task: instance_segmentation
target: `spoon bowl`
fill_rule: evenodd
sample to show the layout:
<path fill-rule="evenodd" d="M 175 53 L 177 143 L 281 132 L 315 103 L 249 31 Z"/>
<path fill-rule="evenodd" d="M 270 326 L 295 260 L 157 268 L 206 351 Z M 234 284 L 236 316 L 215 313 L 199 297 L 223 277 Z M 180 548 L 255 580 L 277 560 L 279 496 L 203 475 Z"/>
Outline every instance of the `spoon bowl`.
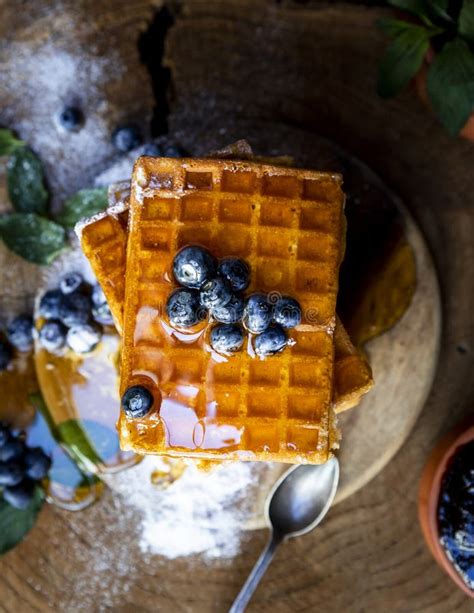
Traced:
<path fill-rule="evenodd" d="M 291 468 L 276 482 L 267 499 L 266 508 L 266 514 L 267 522 L 274 531 L 284 537 L 293 537 L 303 535 L 316 527 L 326 514 L 334 499 L 337 488 L 339 476 L 339 464 L 336 458 L 333 458 L 323 465 L 298 465 Z"/>

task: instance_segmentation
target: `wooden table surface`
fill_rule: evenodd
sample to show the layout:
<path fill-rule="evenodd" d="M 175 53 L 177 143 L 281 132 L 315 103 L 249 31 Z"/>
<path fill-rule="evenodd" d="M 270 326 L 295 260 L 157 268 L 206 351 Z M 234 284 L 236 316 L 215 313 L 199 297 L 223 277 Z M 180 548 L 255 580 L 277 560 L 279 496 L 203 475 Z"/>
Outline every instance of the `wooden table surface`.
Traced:
<path fill-rule="evenodd" d="M 321 528 L 282 547 L 250 606 L 250 611 L 428 611 L 433 612 L 472 611 L 472 604 L 436 566 L 423 542 L 417 519 L 417 493 L 420 474 L 428 453 L 438 438 L 473 408 L 474 189 L 474 145 L 447 136 L 426 109 L 408 92 L 391 102 L 381 101 L 375 93 L 376 64 L 385 43 L 373 24 L 384 10 L 351 5 L 237 0 L 179 2 L 179 13 L 166 38 L 166 61 L 171 68 L 171 112 L 168 119 L 170 129 L 195 155 L 245 135 L 259 151 L 282 150 L 282 139 L 307 152 L 313 134 L 325 135 L 370 165 L 404 201 L 424 231 L 438 270 L 442 295 L 444 324 L 438 373 L 428 402 L 409 439 L 395 458 L 370 484 L 333 509 Z M 106 514 L 113 502 L 108 494 L 99 505 L 74 516 L 48 506 L 26 541 L 0 561 L 0 610 L 9 612 L 86 610 L 141 611 L 226 611 L 264 544 L 266 534 L 262 531 L 243 541 L 241 554 L 230 563 L 193 564 L 185 560 L 149 567 L 143 577 L 122 580 L 127 589 L 84 597 L 82 605 L 68 605 L 85 585 L 77 582 L 91 564 L 94 540 L 93 527 L 96 514 Z M 106 37 L 113 28 L 115 11 L 130 25 L 128 35 L 137 37 L 157 2 L 100 2 L 60 3 L 21 2 L 24 17 L 12 15 L 11 2 L 0 5 L 1 31 L 12 25 L 7 38 L 22 37 L 26 28 L 47 28 L 59 12 L 79 11 L 102 24 L 101 36 Z M 125 79 L 128 73 L 141 74 L 133 44 L 122 44 L 116 31 L 110 42 L 122 50 L 126 69 L 122 85 L 140 96 L 140 82 Z M 14 128 L 21 118 L 12 104 L 12 93 L 0 92 L 0 121 Z M 9 69 L 8 45 L 1 44 L 0 65 Z M 103 568 L 105 586 L 107 573 L 118 572 L 120 560 L 111 560 L 109 569 Z M 73 537 L 79 555 L 72 566 L 69 545 Z M 35 4 L 38 23 L 33 25 L 27 7 Z M 149 82 L 141 103 L 149 109 Z M 55 173 L 54 159 L 48 168 L 51 175 Z M 67 35 L 84 36 L 80 29 Z"/>

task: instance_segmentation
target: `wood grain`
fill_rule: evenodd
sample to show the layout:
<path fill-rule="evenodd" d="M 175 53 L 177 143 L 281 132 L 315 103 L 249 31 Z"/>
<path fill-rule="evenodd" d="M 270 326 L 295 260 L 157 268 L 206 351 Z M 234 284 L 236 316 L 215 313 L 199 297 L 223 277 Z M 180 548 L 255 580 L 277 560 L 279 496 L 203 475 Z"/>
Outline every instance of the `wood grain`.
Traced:
<path fill-rule="evenodd" d="M 448 137 L 414 97 L 408 93 L 390 102 L 379 101 L 374 92 L 376 62 L 385 43 L 373 23 L 384 11 L 340 5 L 310 5 L 243 0 L 186 1 L 169 37 L 167 58 L 173 69 L 174 98 L 170 128 L 194 154 L 201 153 L 245 135 L 258 150 L 271 154 L 282 150 L 314 165 L 324 166 L 330 160 L 312 158 L 315 134 L 324 134 L 369 164 L 402 198 L 425 233 L 440 277 L 444 324 L 439 365 L 429 400 L 409 439 L 390 464 L 370 484 L 332 510 L 326 522 L 312 534 L 284 545 L 250 606 L 250 611 L 385 611 L 471 611 L 470 603 L 438 568 L 424 545 L 418 525 L 416 503 L 419 477 L 427 454 L 437 439 L 473 407 L 473 237 L 474 146 Z M 10 612 L 39 611 L 226 611 L 267 538 L 263 531 L 244 541 L 241 554 L 229 564 L 221 561 L 210 566 L 195 561 L 150 559 L 139 573 L 124 575 L 120 562 L 134 547 L 124 530 L 121 554 L 98 571 L 93 558 L 114 542 L 112 496 L 106 496 L 99 505 L 73 516 L 48 507 L 26 541 L 0 561 L 0 609 Z M 37 2 L 38 15 L 2 7 L 2 30 L 10 38 L 46 13 L 49 3 Z M 145 15 L 152 3 L 130 1 L 116 9 L 125 23 L 134 23 L 135 13 Z M 88 21 L 99 24 L 105 3 L 92 3 L 88 6 Z M 101 34 L 115 48 L 130 44 L 121 37 L 108 38 L 106 27 Z M 100 536 L 94 531 L 98 523 L 103 527 Z"/>

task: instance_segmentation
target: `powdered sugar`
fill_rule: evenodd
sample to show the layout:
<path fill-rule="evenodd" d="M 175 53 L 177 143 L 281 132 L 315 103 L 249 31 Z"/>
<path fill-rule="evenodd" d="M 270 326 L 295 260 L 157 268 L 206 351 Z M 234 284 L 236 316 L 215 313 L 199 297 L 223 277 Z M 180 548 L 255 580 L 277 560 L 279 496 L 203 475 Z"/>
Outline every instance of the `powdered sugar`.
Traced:
<path fill-rule="evenodd" d="M 207 560 L 218 558 L 232 558 L 239 550 L 241 533 L 253 512 L 254 499 L 250 493 L 255 490 L 258 474 L 264 467 L 257 468 L 254 464 L 241 462 L 219 465 L 207 472 L 203 472 L 190 463 L 181 477 L 165 489 L 151 483 L 150 476 L 154 470 L 163 470 L 163 460 L 149 455 L 137 466 L 108 480 L 110 486 L 123 497 L 126 504 L 133 507 L 141 514 L 139 545 L 144 554 L 160 555 L 170 558 L 200 554 Z"/>

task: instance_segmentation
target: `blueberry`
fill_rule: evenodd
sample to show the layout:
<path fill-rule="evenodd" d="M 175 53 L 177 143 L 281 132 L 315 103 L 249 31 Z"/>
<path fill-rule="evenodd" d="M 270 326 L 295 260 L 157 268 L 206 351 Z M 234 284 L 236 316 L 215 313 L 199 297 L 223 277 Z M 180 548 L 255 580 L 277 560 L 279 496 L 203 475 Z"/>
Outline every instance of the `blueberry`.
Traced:
<path fill-rule="evenodd" d="M 140 385 L 136 385 L 127 389 L 122 398 L 122 406 L 125 413 L 129 418 L 141 418 L 147 415 L 151 410 L 153 403 L 153 396 L 146 388 Z"/>
<path fill-rule="evenodd" d="M 240 322 L 242 319 L 244 311 L 244 299 L 236 293 L 227 304 L 223 306 L 216 307 L 211 310 L 211 313 L 215 320 L 221 323 L 230 324 Z"/>
<path fill-rule="evenodd" d="M 298 301 L 290 297 L 281 297 L 274 306 L 274 312 L 273 317 L 275 322 L 288 329 L 298 326 L 301 322 L 302 316 L 301 308 Z"/>
<path fill-rule="evenodd" d="M 18 462 L 14 460 L 6 462 L 0 462 L 0 486 L 12 486 L 16 485 L 21 482 L 25 475 L 22 465 Z"/>
<path fill-rule="evenodd" d="M 255 338 L 254 343 L 255 351 L 258 356 L 262 357 L 274 354 L 284 349 L 287 344 L 287 337 L 284 329 L 279 325 L 277 324 L 272 326 L 257 336 Z"/>
<path fill-rule="evenodd" d="M 68 106 L 64 108 L 59 117 L 59 121 L 61 125 L 65 130 L 70 131 L 75 131 L 79 129 L 83 123 L 84 118 L 82 112 L 78 107 Z"/>
<path fill-rule="evenodd" d="M 19 460 L 23 455 L 25 451 L 25 446 L 23 442 L 13 437 L 9 437 L 9 439 L 0 449 L 0 461 L 5 462 L 12 460 Z"/>
<path fill-rule="evenodd" d="M 179 288 L 172 292 L 169 296 L 166 307 L 167 314 L 171 324 L 175 326 L 188 327 L 193 326 L 205 318 L 207 314 L 205 309 L 200 305 L 199 292 L 196 290 L 184 288 Z"/>
<path fill-rule="evenodd" d="M 81 274 L 76 272 L 72 272 L 63 276 L 60 282 L 60 289 L 62 293 L 66 295 L 74 292 L 81 288 L 84 280 Z"/>
<path fill-rule="evenodd" d="M 140 145 L 142 138 L 138 127 L 134 125 L 127 125 L 120 127 L 113 133 L 112 138 L 113 143 L 117 150 L 124 153 L 128 152 Z"/>
<path fill-rule="evenodd" d="M 10 429 L 6 424 L 2 423 L 0 425 L 0 447 L 4 447 L 3 446 L 10 438 Z"/>
<path fill-rule="evenodd" d="M 39 339 L 41 344 L 47 351 L 52 352 L 58 351 L 64 347 L 66 340 L 67 329 L 59 320 L 49 320 L 43 325 L 39 332 Z"/>
<path fill-rule="evenodd" d="M 245 261 L 241 259 L 232 257 L 228 257 L 223 259 L 219 262 L 218 269 L 219 274 L 226 278 L 230 283 L 234 291 L 243 291 L 248 287 L 250 280 L 250 271 L 249 267 Z"/>
<path fill-rule="evenodd" d="M 100 305 L 93 305 L 92 310 L 92 316 L 95 322 L 105 326 L 110 326 L 114 325 L 113 317 L 109 307 L 107 303 Z"/>
<path fill-rule="evenodd" d="M 67 333 L 66 340 L 67 344 L 72 351 L 81 354 L 91 352 L 99 343 L 102 337 L 102 329 L 95 324 L 79 324 L 70 328 Z"/>
<path fill-rule="evenodd" d="M 21 352 L 27 352 L 31 350 L 33 345 L 33 320 L 31 316 L 27 315 L 20 315 L 10 322 L 7 327 L 7 335 L 11 345 Z"/>
<path fill-rule="evenodd" d="M 5 488 L 3 494 L 5 501 L 15 508 L 21 510 L 27 509 L 34 496 L 35 486 L 35 482 L 29 479 L 25 479 L 17 485 Z"/>
<path fill-rule="evenodd" d="M 209 251 L 199 246 L 193 246 L 183 247 L 175 257 L 173 263 L 173 271 L 177 282 L 186 287 L 200 289 L 205 282 L 215 277 L 217 264 L 215 258 L 211 255 Z"/>
<path fill-rule="evenodd" d="M 39 447 L 27 449 L 24 456 L 24 464 L 26 475 L 32 479 L 36 480 L 40 480 L 46 477 L 51 467 L 51 458 Z"/>
<path fill-rule="evenodd" d="M 0 371 L 6 370 L 8 367 L 13 357 L 13 352 L 12 348 L 9 343 L 0 339 Z"/>
<path fill-rule="evenodd" d="M 39 310 L 39 315 L 46 319 L 57 319 L 59 316 L 59 308 L 61 303 L 63 299 L 63 296 L 60 290 L 54 289 L 46 292 L 43 296 L 40 301 Z"/>
<path fill-rule="evenodd" d="M 158 144 L 154 142 L 149 142 L 151 143 L 146 143 L 143 150 L 143 155 L 153 157 L 161 157 L 163 156 L 163 152 L 159 145 Z"/>
<path fill-rule="evenodd" d="M 252 333 L 258 334 L 261 333 L 267 329 L 271 322 L 273 314 L 273 310 L 265 295 L 260 293 L 255 293 L 248 297 L 246 301 L 243 318 L 244 326 Z"/>
<path fill-rule="evenodd" d="M 91 315 L 91 301 L 90 297 L 80 292 L 73 292 L 62 297 L 62 300 L 59 306 L 59 319 L 68 327 L 87 323 L 90 319 Z"/>
<path fill-rule="evenodd" d="M 175 144 L 168 144 L 163 146 L 163 156 L 171 158 L 180 158 L 188 156 L 188 152 L 184 148 L 179 145 Z"/>
<path fill-rule="evenodd" d="M 227 280 L 222 277 L 216 277 L 208 281 L 201 287 L 200 294 L 200 301 L 203 306 L 209 309 L 211 309 L 215 307 L 224 306 L 229 303 L 233 295 L 230 284 Z"/>
<path fill-rule="evenodd" d="M 92 294 L 92 303 L 95 305 L 99 306 L 107 303 L 107 301 L 106 297 L 102 288 L 99 284 L 97 284 L 93 287 Z"/>
<path fill-rule="evenodd" d="M 231 324 L 221 324 L 223 325 L 218 325 L 212 328 L 210 335 L 210 343 L 212 348 L 219 353 L 231 353 L 239 351 L 241 349 L 244 342 L 244 334 L 242 329 L 239 325 Z"/>

